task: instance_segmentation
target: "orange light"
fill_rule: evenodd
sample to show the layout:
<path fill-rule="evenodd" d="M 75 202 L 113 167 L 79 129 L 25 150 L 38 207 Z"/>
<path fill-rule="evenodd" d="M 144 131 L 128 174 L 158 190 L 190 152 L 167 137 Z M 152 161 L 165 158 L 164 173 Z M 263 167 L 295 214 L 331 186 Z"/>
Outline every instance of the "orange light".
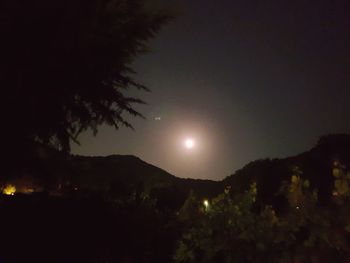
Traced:
<path fill-rule="evenodd" d="M 16 187 L 14 185 L 8 184 L 3 190 L 3 194 L 8 195 L 14 195 L 16 191 Z"/>

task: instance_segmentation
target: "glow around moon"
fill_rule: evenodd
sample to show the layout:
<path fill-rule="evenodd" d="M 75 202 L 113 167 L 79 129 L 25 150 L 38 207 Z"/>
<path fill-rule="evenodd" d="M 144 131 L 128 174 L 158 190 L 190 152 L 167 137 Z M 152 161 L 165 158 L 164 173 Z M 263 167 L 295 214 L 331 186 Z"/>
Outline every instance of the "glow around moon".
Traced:
<path fill-rule="evenodd" d="M 187 149 L 191 149 L 194 148 L 195 144 L 194 140 L 190 138 L 189 138 L 185 140 L 184 143 L 184 144 Z"/>

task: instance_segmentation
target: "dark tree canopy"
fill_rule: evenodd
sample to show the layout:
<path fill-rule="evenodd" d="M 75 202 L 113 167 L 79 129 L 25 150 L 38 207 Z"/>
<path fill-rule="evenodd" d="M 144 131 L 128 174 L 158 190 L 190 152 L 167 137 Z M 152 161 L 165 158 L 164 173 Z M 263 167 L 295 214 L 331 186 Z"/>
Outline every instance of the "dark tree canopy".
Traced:
<path fill-rule="evenodd" d="M 2 0 L 0 6 L 0 32 L 1 36 L 0 85 L 6 95 L 2 98 L 3 124 L 9 127 L 6 137 L 12 143 L 36 140 L 69 152 L 70 141 L 76 141 L 78 133 L 91 128 L 96 134 L 98 125 L 105 124 L 115 126 L 124 125 L 132 127 L 123 117 L 121 113 L 126 112 L 136 116 L 143 116 L 132 108 L 132 103 L 144 103 L 139 99 L 126 96 L 124 91 L 131 87 L 148 90 L 132 78 L 133 70 L 129 67 L 135 56 L 147 51 L 147 41 L 153 37 L 168 18 L 162 11 L 145 8 L 145 1 L 137 0 Z"/>

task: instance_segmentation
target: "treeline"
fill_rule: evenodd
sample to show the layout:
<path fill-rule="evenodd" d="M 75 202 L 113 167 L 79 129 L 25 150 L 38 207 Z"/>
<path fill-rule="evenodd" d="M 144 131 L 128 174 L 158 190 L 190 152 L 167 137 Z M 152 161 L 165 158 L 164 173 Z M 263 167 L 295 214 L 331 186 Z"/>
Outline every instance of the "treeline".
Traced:
<path fill-rule="evenodd" d="M 0 260 L 7 262 L 19 262 L 35 260 L 37 262 L 173 262 L 181 263 L 204 262 L 345 262 L 350 259 L 350 208 L 349 204 L 350 192 L 350 173 L 338 162 L 333 162 L 333 190 L 327 202 L 319 201 L 319 191 L 311 186 L 311 182 L 303 178 L 300 170 L 294 169 L 294 173 L 289 180 L 282 183 L 279 191 L 275 193 L 276 199 L 284 199 L 284 205 L 262 204 L 259 199 L 259 184 L 253 182 L 247 190 L 239 193 L 227 187 L 224 192 L 212 199 L 204 199 L 191 192 L 180 209 L 165 205 L 161 194 L 153 196 L 141 191 L 122 197 L 99 195 L 81 195 L 79 191 L 68 196 L 53 197 L 43 193 L 28 195 L 2 196 L 0 200 L 2 235 L 0 250 Z"/>

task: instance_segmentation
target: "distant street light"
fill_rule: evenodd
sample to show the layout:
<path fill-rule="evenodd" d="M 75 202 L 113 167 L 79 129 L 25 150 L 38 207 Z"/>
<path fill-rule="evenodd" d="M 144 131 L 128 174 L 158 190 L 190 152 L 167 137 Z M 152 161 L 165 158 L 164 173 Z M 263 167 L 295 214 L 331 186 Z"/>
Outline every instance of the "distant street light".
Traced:
<path fill-rule="evenodd" d="M 209 205 L 210 205 L 208 200 L 206 198 L 203 202 L 204 208 L 205 206 L 205 211 L 208 211 L 209 209 Z"/>

